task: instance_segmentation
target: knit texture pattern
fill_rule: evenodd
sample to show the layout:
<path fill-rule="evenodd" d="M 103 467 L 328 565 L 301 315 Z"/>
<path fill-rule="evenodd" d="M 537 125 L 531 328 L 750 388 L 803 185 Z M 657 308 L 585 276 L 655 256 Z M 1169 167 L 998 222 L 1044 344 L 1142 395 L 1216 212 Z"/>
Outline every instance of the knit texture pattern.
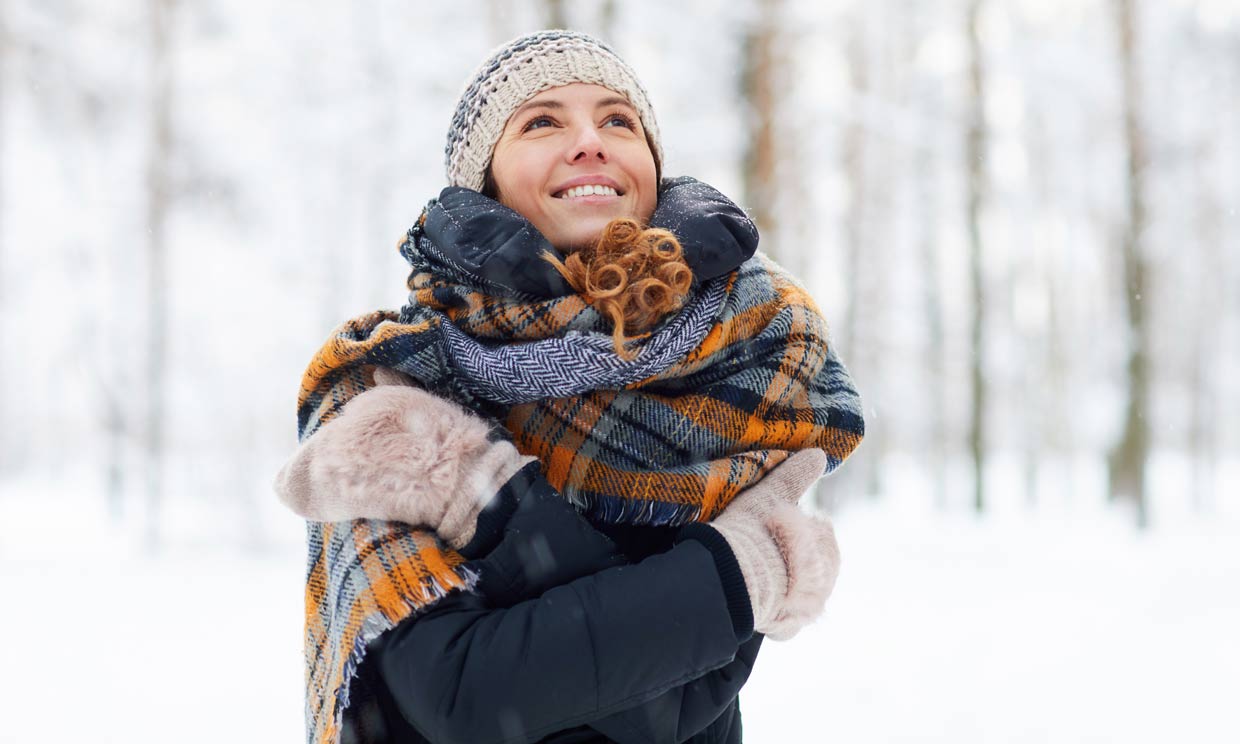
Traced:
<path fill-rule="evenodd" d="M 637 358 L 626 363 L 613 352 L 609 323 L 578 295 L 538 299 L 486 285 L 446 259 L 420 228 L 419 220 L 400 248 L 411 265 L 409 302 L 400 313 L 381 311 L 345 322 L 316 354 L 303 377 L 298 400 L 299 435 L 303 440 L 333 418 L 350 398 L 373 386 L 376 367 L 391 367 L 412 376 L 423 387 L 502 421 L 522 454 L 537 456 L 547 480 L 594 522 L 675 526 L 714 518 L 735 496 L 799 449 L 820 448 L 827 452 L 829 473 L 856 448 L 864 432 L 860 401 L 850 377 L 830 346 L 824 319 L 802 286 L 761 252 L 730 273 L 697 287 L 689 304 L 634 342 Z M 305 635 L 308 732 L 311 742 L 339 742 L 344 714 L 366 718 L 368 680 L 354 677 L 368 642 L 453 590 L 472 590 L 477 578 L 464 560 L 432 531 L 400 524 L 362 520 L 349 523 L 310 523 Z M 367 741 L 364 727 L 354 724 L 350 733 Z"/>
<path fill-rule="evenodd" d="M 597 84 L 624 95 L 634 107 L 655 148 L 654 158 L 662 164 L 663 157 L 657 124 L 647 93 L 634 72 L 612 49 L 597 39 L 582 33 L 563 30 L 548 30 L 520 37 L 500 47 L 475 71 L 460 98 L 449 129 L 445 153 L 445 166 L 449 185 L 481 191 L 494 148 L 510 116 L 520 105 L 541 91 L 573 83 Z"/>

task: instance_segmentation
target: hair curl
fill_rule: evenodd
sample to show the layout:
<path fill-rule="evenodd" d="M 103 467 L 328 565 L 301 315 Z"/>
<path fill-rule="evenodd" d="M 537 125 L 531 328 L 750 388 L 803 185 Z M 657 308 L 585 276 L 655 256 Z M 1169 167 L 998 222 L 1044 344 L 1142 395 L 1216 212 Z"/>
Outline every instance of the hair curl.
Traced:
<path fill-rule="evenodd" d="M 637 220 L 618 218 L 608 223 L 595 244 L 574 252 L 562 261 L 550 252 L 543 256 L 598 312 L 612 321 L 614 349 L 623 359 L 632 359 L 637 353 L 627 351 L 624 345 L 652 327 L 665 317 L 683 306 L 693 282 L 693 274 L 683 255 L 683 250 L 677 238 L 669 231 L 657 228 L 644 228 Z"/>

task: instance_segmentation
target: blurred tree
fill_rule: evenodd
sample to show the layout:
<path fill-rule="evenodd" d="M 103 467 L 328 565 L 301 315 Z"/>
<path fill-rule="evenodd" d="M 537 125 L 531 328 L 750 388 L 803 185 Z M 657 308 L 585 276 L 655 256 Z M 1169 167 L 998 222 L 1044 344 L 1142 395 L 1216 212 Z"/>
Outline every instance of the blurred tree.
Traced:
<path fill-rule="evenodd" d="M 741 90 L 748 127 L 742 174 L 744 204 L 764 238 L 763 249 L 776 260 L 781 260 L 783 247 L 779 244 L 775 210 L 780 194 L 777 172 L 778 159 L 777 122 L 780 104 L 778 90 L 780 75 L 776 53 L 783 0 L 758 0 L 755 17 L 743 36 Z"/>
<path fill-rule="evenodd" d="M 870 204 L 866 174 L 866 118 L 864 114 L 870 94 L 868 57 L 864 9 L 856 9 L 849 17 L 845 47 L 845 55 L 848 71 L 850 102 L 846 110 L 850 113 L 843 128 L 842 141 L 840 145 L 842 171 L 848 187 L 848 205 L 844 217 L 844 284 L 848 293 L 848 306 L 839 341 L 844 358 L 855 361 L 861 311 L 862 266 L 865 256 L 867 209 Z"/>
<path fill-rule="evenodd" d="M 890 91 L 882 83 L 890 81 L 881 65 L 872 65 L 872 57 L 883 57 L 883 49 L 872 49 L 870 5 L 852 8 L 841 27 L 844 59 L 847 67 L 848 97 L 843 107 L 846 114 L 839 146 L 841 171 L 847 188 L 847 203 L 843 216 L 843 281 L 848 300 L 838 344 L 844 359 L 861 383 L 867 422 L 866 440 L 836 484 L 844 493 L 877 496 L 882 490 L 883 457 L 888 453 L 886 420 L 880 420 L 887 395 L 892 392 L 882 379 L 886 368 L 882 359 L 888 340 L 881 335 L 884 302 L 882 294 L 891 277 L 881 258 L 886 252 L 883 217 L 889 214 L 890 195 L 900 190 L 891 181 L 899 181 L 900 175 L 882 168 L 888 163 L 880 147 L 869 147 L 870 143 L 892 135 L 887 122 L 874 114 Z"/>
<path fill-rule="evenodd" d="M 932 475 L 934 502 L 938 508 L 945 508 L 948 501 L 946 470 L 949 436 L 947 427 L 944 316 L 939 277 L 943 260 L 939 243 L 938 221 L 942 218 L 938 184 L 940 167 L 935 124 L 941 119 L 936 89 L 928 75 L 917 68 L 917 53 L 925 35 L 927 13 L 919 3 L 911 0 L 901 8 L 904 60 L 910 75 L 910 104 L 922 124 L 923 136 L 912 141 L 916 248 L 920 263 L 921 303 L 925 321 L 924 357 L 928 419 L 924 434 L 928 437 L 924 455 Z"/>
<path fill-rule="evenodd" d="M 402 3 L 393 7 L 372 3 L 361 3 L 354 6 L 353 17 L 357 46 L 366 50 L 361 62 L 365 67 L 365 113 L 369 119 L 366 128 L 366 140 L 374 145 L 365 149 L 366 197 L 362 205 L 362 239 L 375 260 L 368 261 L 367 281 L 370 287 L 368 295 L 385 304 L 403 284 L 392 272 L 392 264 L 382 259 L 385 253 L 395 254 L 404 228 L 391 223 L 394 194 L 393 184 L 399 181 L 402 164 L 400 128 L 401 67 L 387 41 L 386 30 L 394 24 L 411 30 L 415 27 L 409 17 L 414 11 Z"/>
<path fill-rule="evenodd" d="M 148 397 L 145 430 L 147 524 L 145 537 L 148 550 L 159 547 L 161 510 L 164 496 L 165 434 L 167 391 L 167 332 L 169 321 L 168 283 L 170 276 L 168 264 L 168 223 L 172 207 L 171 164 L 173 153 L 172 105 L 175 92 L 171 48 L 171 38 L 176 10 L 176 0 L 149 0 L 150 89 L 146 175 L 147 279 L 146 305 L 148 332 L 146 391 Z"/>
<path fill-rule="evenodd" d="M 1111 499 L 1129 499 L 1136 505 L 1138 527 L 1145 527 L 1148 523 L 1145 471 L 1149 447 L 1148 397 L 1149 393 L 1148 342 L 1150 335 L 1148 318 L 1147 263 L 1144 244 L 1147 219 L 1146 182 L 1148 147 L 1141 98 L 1142 82 L 1139 68 L 1137 14 L 1134 0 L 1115 0 L 1118 46 L 1126 173 L 1126 222 L 1122 230 L 1120 249 L 1124 280 L 1127 340 L 1126 381 L 1126 399 L 1122 437 L 1110 453 L 1108 465 Z"/>
<path fill-rule="evenodd" d="M 563 0 L 544 0 L 545 6 L 545 14 L 546 24 L 548 28 L 561 29 L 569 28 L 569 25 Z"/>
<path fill-rule="evenodd" d="M 982 0 L 969 0 L 966 15 L 966 35 L 968 43 L 968 100 L 966 116 L 965 155 L 965 168 L 967 176 L 967 226 L 968 230 L 971 301 L 970 334 L 970 375 L 972 399 L 968 440 L 972 460 L 974 485 L 973 502 L 976 512 L 983 511 L 985 503 L 986 426 L 987 402 L 985 331 L 986 300 L 983 267 L 982 214 L 988 200 L 988 184 L 986 176 L 987 140 L 985 70 L 984 56 L 979 33 L 979 22 L 983 5 Z"/>
<path fill-rule="evenodd" d="M 599 33 L 601 37 L 606 43 L 611 44 L 615 42 L 616 19 L 617 17 L 616 12 L 617 8 L 614 0 L 604 0 L 600 11 L 599 20 Z"/>
<path fill-rule="evenodd" d="M 1192 464 L 1191 503 L 1195 510 L 1204 511 L 1214 506 L 1214 483 L 1219 447 L 1219 412 L 1223 403 L 1216 371 L 1223 363 L 1227 343 L 1222 320 L 1227 310 L 1224 300 L 1226 269 L 1225 205 L 1217 165 L 1225 151 L 1221 129 L 1212 123 L 1193 132 L 1190 174 L 1194 194 L 1190 199 L 1193 241 L 1199 248 L 1201 258 L 1184 267 L 1187 277 L 1180 282 L 1179 291 L 1189 293 L 1185 305 L 1192 308 L 1185 331 L 1191 340 L 1187 385 L 1190 393 L 1187 445 Z M 1207 81 L 1214 77 L 1219 51 L 1203 40 L 1199 24 L 1193 24 L 1189 43 L 1193 60 L 1192 73 Z"/>
<path fill-rule="evenodd" d="M 7 23 L 8 7 L 7 0 L 0 0 L 0 311 L 4 310 L 2 301 L 6 294 L 5 288 L 6 274 L 5 267 L 7 248 L 5 238 L 5 211 L 6 207 L 5 190 L 6 161 L 4 157 L 7 129 L 6 125 L 7 103 L 7 75 L 11 50 L 10 30 Z M 0 475 L 4 474 L 9 464 L 9 457 L 5 454 L 10 451 L 5 436 L 0 433 Z M 4 397 L 0 394 L 0 420 L 7 420 Z M 0 348 L 5 348 L 5 339 L 2 325 L 0 325 Z M 4 362 L 0 360 L 0 380 L 4 377 Z"/>
<path fill-rule="evenodd" d="M 1027 502 L 1035 506 L 1040 483 L 1039 468 L 1049 453 L 1068 461 L 1076 447 L 1078 436 L 1069 407 L 1072 381 L 1069 371 L 1071 361 L 1066 343 L 1069 319 L 1063 309 L 1069 306 L 1069 294 L 1055 272 L 1063 270 L 1058 259 L 1065 254 L 1065 247 L 1057 244 L 1061 236 L 1044 234 L 1034 230 L 1039 240 L 1046 238 L 1046 247 L 1037 246 L 1033 250 L 1044 252 L 1037 264 L 1040 273 L 1037 290 L 1041 294 L 1045 309 L 1044 325 L 1034 340 L 1041 353 L 1032 355 L 1020 383 L 1031 393 L 1024 405 L 1030 420 L 1025 441 Z M 1026 133 L 1026 146 L 1029 153 L 1035 220 L 1045 230 L 1064 212 L 1063 197 L 1055 181 L 1057 154 L 1055 144 L 1048 136 L 1046 112 L 1035 107 L 1030 113 Z M 1062 487 L 1067 502 L 1072 500 L 1072 477 Z"/>
<path fill-rule="evenodd" d="M 1195 205 L 1197 242 L 1202 253 L 1198 266 L 1200 281 L 1192 291 L 1195 299 L 1190 327 L 1186 329 L 1192 341 L 1189 364 L 1190 416 L 1188 426 L 1188 451 L 1192 464 L 1191 502 L 1194 509 L 1201 511 L 1213 506 L 1214 476 L 1217 465 L 1220 399 L 1215 372 L 1221 361 L 1220 351 L 1224 341 L 1220 336 L 1221 325 L 1218 320 L 1226 310 L 1218 287 L 1225 274 L 1222 244 L 1222 207 L 1209 170 L 1219 156 L 1210 130 L 1211 139 L 1201 144 L 1194 162 Z"/>

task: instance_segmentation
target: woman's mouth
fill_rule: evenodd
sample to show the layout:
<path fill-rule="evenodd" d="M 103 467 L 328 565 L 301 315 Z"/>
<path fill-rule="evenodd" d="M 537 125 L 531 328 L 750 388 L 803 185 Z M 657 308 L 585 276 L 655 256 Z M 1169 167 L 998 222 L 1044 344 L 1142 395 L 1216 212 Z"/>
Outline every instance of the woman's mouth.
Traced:
<path fill-rule="evenodd" d="M 605 185 L 598 185 L 589 184 L 571 187 L 553 195 L 557 199 L 572 200 L 581 199 L 589 197 L 617 197 L 621 195 L 615 188 Z"/>

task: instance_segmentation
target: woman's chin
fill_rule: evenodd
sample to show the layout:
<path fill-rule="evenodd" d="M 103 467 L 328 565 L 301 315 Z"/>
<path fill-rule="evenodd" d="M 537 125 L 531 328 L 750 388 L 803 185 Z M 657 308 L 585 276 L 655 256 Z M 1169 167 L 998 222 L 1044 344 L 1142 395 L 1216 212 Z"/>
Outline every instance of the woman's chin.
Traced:
<path fill-rule="evenodd" d="M 591 234 L 585 234 L 571 238 L 567 238 L 551 241 L 558 251 L 565 255 L 571 254 L 597 243 L 598 238 L 601 233 L 601 229 Z"/>
<path fill-rule="evenodd" d="M 560 251 L 567 254 L 595 244 L 606 226 L 611 221 L 611 217 L 599 217 L 575 222 L 570 230 L 559 231 L 553 236 L 547 236 L 553 245 Z"/>

